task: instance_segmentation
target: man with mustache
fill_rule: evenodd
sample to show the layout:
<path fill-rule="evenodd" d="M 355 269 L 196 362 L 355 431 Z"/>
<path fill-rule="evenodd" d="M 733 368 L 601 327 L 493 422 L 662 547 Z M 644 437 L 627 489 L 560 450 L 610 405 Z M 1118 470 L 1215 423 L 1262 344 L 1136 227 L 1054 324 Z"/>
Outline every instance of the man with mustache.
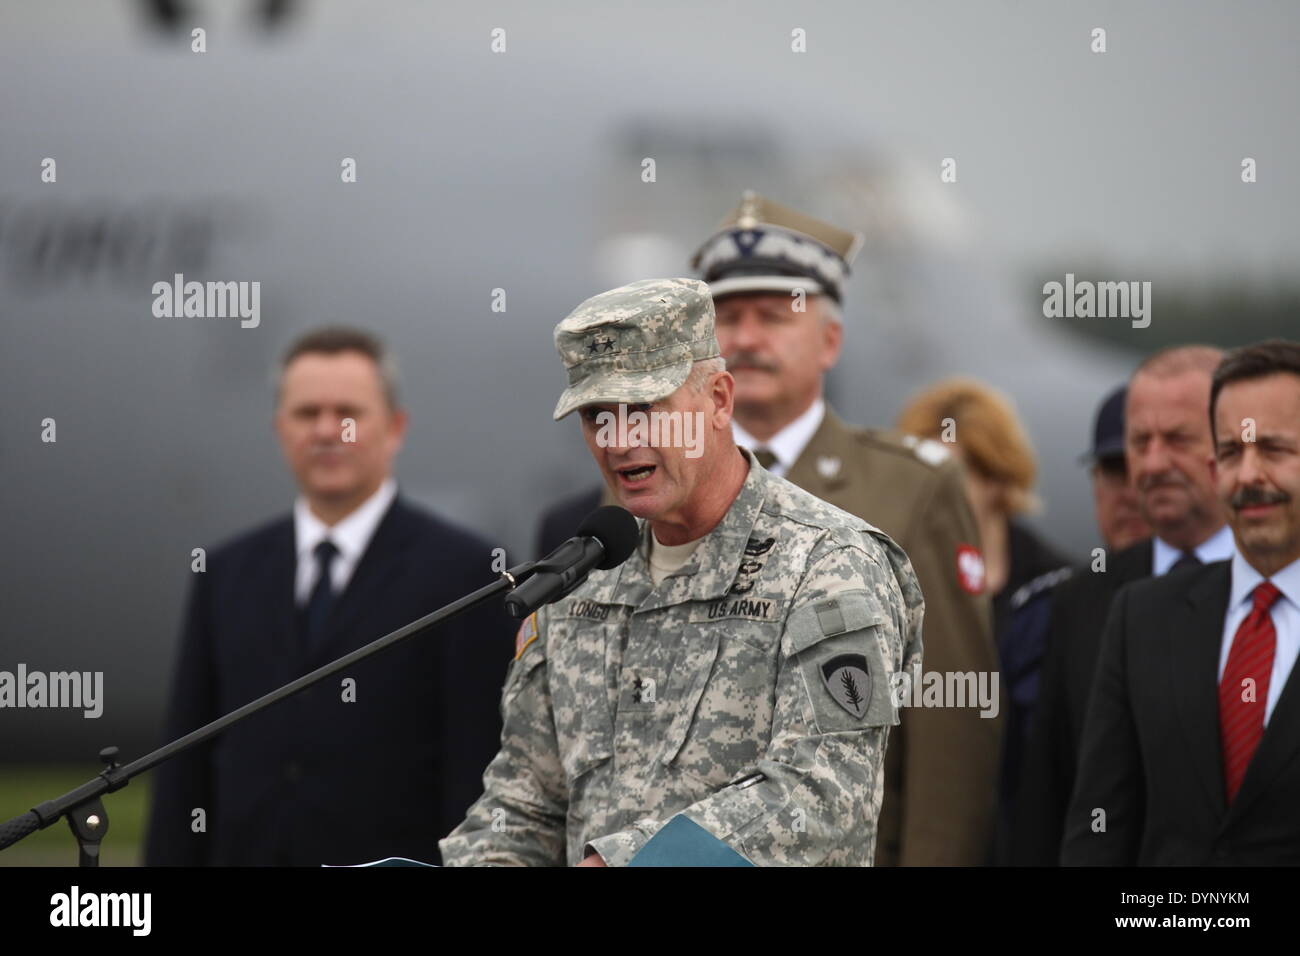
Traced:
<path fill-rule="evenodd" d="M 1018 805 L 1012 859 L 1022 865 L 1055 865 L 1059 858 L 1066 811 L 1076 778 L 1080 741 L 1107 614 L 1115 594 L 1128 583 L 1183 567 L 1224 560 L 1232 555 L 1232 534 L 1224 520 L 1207 463 L 1213 447 L 1207 415 L 1212 375 L 1224 354 L 1217 348 L 1191 344 L 1162 350 L 1144 360 L 1130 378 L 1124 418 L 1124 446 L 1128 471 L 1142 515 L 1155 536 L 1117 552 L 1102 552 L 1060 586 L 1054 599 L 1037 709 Z"/>
<path fill-rule="evenodd" d="M 767 468 L 824 500 L 881 528 L 903 547 L 912 562 L 926 598 L 926 673 L 997 673 L 998 661 L 978 532 L 968 504 L 959 464 L 940 442 L 847 425 L 823 399 L 824 378 L 839 359 L 844 328 L 841 317 L 844 284 L 862 237 L 749 192 L 696 254 L 692 265 L 709 285 L 716 305 L 719 343 L 736 381 L 735 438 Z M 979 865 L 990 858 L 1002 726 L 1001 714 L 981 716 L 978 707 L 906 707 L 887 751 L 886 785 L 876 865 Z"/>
<path fill-rule="evenodd" d="M 1300 865 L 1300 688 L 1293 676 L 1300 636 L 1300 344 L 1274 340 L 1232 351 L 1215 370 L 1208 402 L 1214 452 L 1205 461 L 1237 547 L 1228 560 L 1196 565 L 1121 589 L 1111 607 L 1083 734 L 1078 782 L 1068 811 L 1061 860 L 1065 865 Z M 1164 481 L 1153 460 L 1144 483 L 1152 516 L 1171 516 L 1201 475 Z M 1152 422 L 1164 431 L 1173 421 Z"/>
<path fill-rule="evenodd" d="M 499 753 L 485 773 L 485 793 L 440 848 L 450 865 L 626 865 L 645 855 L 668 865 L 870 865 L 874 854 L 887 732 L 898 719 L 893 687 L 919 670 L 922 597 L 905 555 L 884 533 L 767 472 L 733 442 L 730 426 L 735 382 L 720 358 L 708 287 L 692 279 L 642 280 L 585 301 L 555 328 L 555 343 L 569 376 L 553 418 L 578 412 L 584 440 L 618 502 L 640 519 L 638 547 L 621 566 L 595 571 L 573 593 L 530 616 L 519 630 L 516 655 L 501 699 L 505 724 Z M 631 404 L 641 413 L 700 421 L 703 443 L 685 448 L 663 434 L 605 431 L 606 415 L 622 417 Z"/>

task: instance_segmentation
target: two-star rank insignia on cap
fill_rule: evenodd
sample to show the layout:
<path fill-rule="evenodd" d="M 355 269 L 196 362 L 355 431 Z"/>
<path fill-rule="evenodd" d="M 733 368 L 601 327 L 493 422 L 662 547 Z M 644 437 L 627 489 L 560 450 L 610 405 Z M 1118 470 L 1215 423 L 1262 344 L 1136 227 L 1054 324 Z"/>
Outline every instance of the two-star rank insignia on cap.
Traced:
<path fill-rule="evenodd" d="M 872 688 L 868 662 L 865 656 L 860 654 L 840 654 L 821 664 L 821 671 L 824 682 L 832 698 L 845 710 L 858 719 L 865 717 L 870 701 Z"/>

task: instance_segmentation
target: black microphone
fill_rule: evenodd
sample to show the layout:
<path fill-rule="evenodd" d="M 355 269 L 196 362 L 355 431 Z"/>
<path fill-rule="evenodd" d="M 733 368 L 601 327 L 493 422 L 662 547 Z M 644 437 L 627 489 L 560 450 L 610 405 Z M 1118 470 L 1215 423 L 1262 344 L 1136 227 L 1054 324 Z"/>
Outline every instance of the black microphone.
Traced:
<path fill-rule="evenodd" d="M 605 506 L 593 511 L 580 525 L 576 534 L 536 564 L 532 575 L 507 595 L 504 606 L 515 619 L 522 619 L 544 605 L 563 598 L 583 583 L 592 569 L 608 570 L 624 562 L 634 551 L 638 543 L 639 531 L 635 518 L 627 510 L 617 506 Z"/>

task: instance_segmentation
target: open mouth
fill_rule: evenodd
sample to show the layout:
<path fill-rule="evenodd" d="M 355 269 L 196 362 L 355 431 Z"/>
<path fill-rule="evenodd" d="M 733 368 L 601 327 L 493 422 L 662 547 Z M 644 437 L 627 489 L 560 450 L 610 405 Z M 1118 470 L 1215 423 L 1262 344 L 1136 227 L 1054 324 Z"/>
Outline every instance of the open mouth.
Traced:
<path fill-rule="evenodd" d="M 639 465 L 617 470 L 617 472 L 624 483 L 628 485 L 634 485 L 642 483 L 649 479 L 658 468 L 653 465 Z"/>

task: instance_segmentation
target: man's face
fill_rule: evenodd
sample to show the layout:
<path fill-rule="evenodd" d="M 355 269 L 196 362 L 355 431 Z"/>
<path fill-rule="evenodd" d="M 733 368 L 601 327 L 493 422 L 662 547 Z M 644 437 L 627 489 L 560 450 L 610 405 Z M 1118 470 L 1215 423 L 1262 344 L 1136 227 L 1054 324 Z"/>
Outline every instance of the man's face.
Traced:
<path fill-rule="evenodd" d="M 584 405 L 579 412 L 584 439 L 608 486 L 612 488 L 619 504 L 638 517 L 653 520 L 671 520 L 688 509 L 717 466 L 719 442 L 717 430 L 730 428 L 733 388 L 731 376 L 725 371 L 710 376 L 711 385 L 698 395 L 687 384 L 680 387 L 668 397 L 653 403 L 624 406 L 624 417 L 634 412 L 669 414 L 671 418 L 660 418 L 659 445 L 649 444 L 649 435 L 638 435 L 628 428 L 627 443 L 621 445 L 616 426 L 601 426 L 610 419 L 601 412 L 618 419 L 618 404 Z M 700 452 L 695 458 L 687 455 L 690 450 L 677 436 L 692 435 Z"/>
<path fill-rule="evenodd" d="M 377 366 L 369 357 L 353 350 L 331 354 L 307 353 L 296 357 L 282 373 L 279 401 L 273 421 L 284 455 L 305 496 L 344 502 L 369 496 L 391 472 L 392 462 L 402 443 L 406 421 L 405 413 L 388 408 Z M 351 419 L 356 426 L 348 425 L 344 419 Z"/>
<path fill-rule="evenodd" d="M 1174 546 L 1189 549 L 1207 538 L 1223 522 L 1207 460 L 1212 452 L 1208 418 L 1210 374 L 1194 370 L 1167 377 L 1139 374 L 1130 384 L 1126 412 L 1126 453 L 1130 478 L 1136 490 L 1140 511 L 1157 535 Z"/>
<path fill-rule="evenodd" d="M 1220 391 L 1215 410 L 1216 447 L 1213 468 L 1218 492 L 1240 550 L 1261 573 L 1270 574 L 1300 557 L 1300 376 L 1283 373 L 1229 384 Z"/>
<path fill-rule="evenodd" d="M 1150 536 L 1150 528 L 1142 517 L 1135 490 L 1129 481 L 1124 456 L 1118 455 L 1100 460 L 1092 468 L 1092 479 L 1096 518 L 1105 546 L 1112 551 L 1122 550 Z"/>
<path fill-rule="evenodd" d="M 836 363 L 843 335 L 839 322 L 822 318 L 821 296 L 808 296 L 805 311 L 795 311 L 796 298 L 788 293 L 731 294 L 717 301 L 715 326 L 720 349 L 735 380 L 735 404 L 740 411 L 750 408 L 786 410 L 792 418 L 809 406 L 820 390 L 822 376 Z"/>

